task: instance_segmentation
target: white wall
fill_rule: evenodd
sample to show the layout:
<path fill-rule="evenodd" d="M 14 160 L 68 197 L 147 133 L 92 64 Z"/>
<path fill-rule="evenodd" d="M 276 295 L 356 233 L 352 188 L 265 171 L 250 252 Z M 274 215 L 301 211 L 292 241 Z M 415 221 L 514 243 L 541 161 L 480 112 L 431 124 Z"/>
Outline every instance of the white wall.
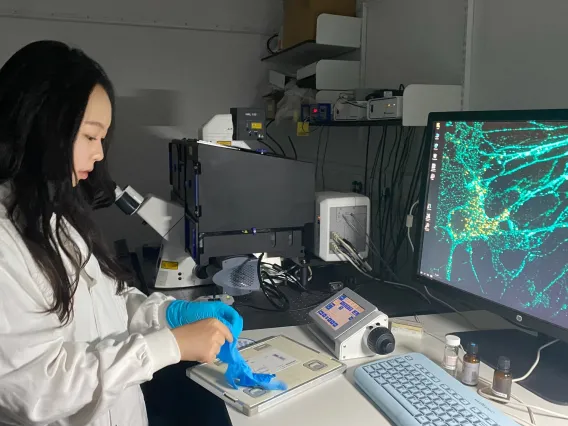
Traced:
<path fill-rule="evenodd" d="M 568 56 L 566 52 L 568 4 L 567 0 L 475 0 L 474 31 L 472 50 L 472 65 L 469 109 L 521 109 L 568 108 Z"/>
<path fill-rule="evenodd" d="M 233 106 L 253 106 L 264 92 L 266 73 L 259 59 L 264 53 L 265 33 L 271 33 L 270 23 L 279 22 L 281 11 L 281 0 L 244 0 L 236 2 L 230 0 L 169 2 L 170 8 L 158 1 L 82 2 L 80 11 L 75 5 L 79 2 L 62 0 L 50 2 L 15 1 L 11 2 L 33 18 L 44 17 L 50 19 L 28 19 L 0 17 L 0 64 L 16 50 L 31 41 L 41 39 L 57 39 L 79 46 L 103 65 L 117 89 L 117 117 L 114 141 L 109 157 L 109 166 L 114 179 L 121 185 L 129 184 L 142 193 L 150 192 L 165 198 L 169 197 L 167 142 L 170 137 L 197 137 L 197 129 L 214 114 L 226 112 Z M 97 213 L 97 218 L 109 242 L 126 237 L 131 248 L 147 243 L 160 243 L 155 233 L 136 218 L 128 218 L 113 207 Z M 102 23 L 70 22 L 67 17 L 86 16 L 99 21 L 111 21 L 123 17 L 139 23 L 155 16 L 162 27 L 142 25 L 110 25 Z M 180 22 L 181 16 L 189 25 L 215 29 L 210 31 L 165 28 Z M 53 20 L 46 15 L 54 10 L 55 18 L 62 16 L 63 7 L 75 7 L 65 13 L 64 19 Z M 222 10 L 215 14 L 211 12 L 214 4 Z M 7 1 L 3 1 L 0 12 L 6 12 Z"/>
<path fill-rule="evenodd" d="M 462 84 L 464 64 L 464 41 L 467 10 L 467 0 L 369 0 L 368 9 L 366 86 L 375 88 L 396 87 L 400 84 Z"/>
<path fill-rule="evenodd" d="M 280 26 L 282 7 L 282 0 L 173 0 L 100 0 L 96 1 L 74 0 L 2 0 L 0 7 L 0 16 L 19 16 L 50 20 L 57 19 L 123 24 L 142 25 L 151 25 L 169 27 L 177 26 L 184 28 L 220 30 L 234 32 L 245 32 L 272 35 Z"/>

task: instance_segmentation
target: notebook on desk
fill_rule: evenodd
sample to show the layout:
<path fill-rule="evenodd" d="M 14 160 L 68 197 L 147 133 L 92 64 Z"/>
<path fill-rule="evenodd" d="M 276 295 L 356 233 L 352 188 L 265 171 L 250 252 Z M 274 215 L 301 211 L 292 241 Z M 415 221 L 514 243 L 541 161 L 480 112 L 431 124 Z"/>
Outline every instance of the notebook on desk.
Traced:
<path fill-rule="evenodd" d="M 202 364 L 186 370 L 188 377 L 208 390 L 245 415 L 250 416 L 266 410 L 280 403 L 341 375 L 346 369 L 346 365 L 326 355 L 283 336 L 274 336 L 257 342 L 241 350 L 243 356 L 255 373 L 275 374 L 277 379 L 286 383 L 288 389 L 284 391 L 270 391 L 258 388 L 245 388 L 233 389 L 226 382 L 224 376 L 227 366 L 219 360 L 210 364 Z"/>

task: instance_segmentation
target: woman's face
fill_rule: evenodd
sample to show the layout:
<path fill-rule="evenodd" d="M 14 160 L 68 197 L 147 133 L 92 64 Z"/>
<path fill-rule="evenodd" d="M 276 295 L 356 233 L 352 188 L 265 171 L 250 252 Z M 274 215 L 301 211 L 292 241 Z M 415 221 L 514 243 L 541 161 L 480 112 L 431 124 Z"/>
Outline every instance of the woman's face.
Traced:
<path fill-rule="evenodd" d="M 89 98 L 85 113 L 74 144 L 73 160 L 74 164 L 74 173 L 72 177 L 73 186 L 77 185 L 78 181 L 86 179 L 94 167 L 96 161 L 101 161 L 104 157 L 103 148 L 102 144 L 105 137 L 111 124 L 112 114 L 112 106 L 109 98 L 102 86 L 96 85 Z"/>

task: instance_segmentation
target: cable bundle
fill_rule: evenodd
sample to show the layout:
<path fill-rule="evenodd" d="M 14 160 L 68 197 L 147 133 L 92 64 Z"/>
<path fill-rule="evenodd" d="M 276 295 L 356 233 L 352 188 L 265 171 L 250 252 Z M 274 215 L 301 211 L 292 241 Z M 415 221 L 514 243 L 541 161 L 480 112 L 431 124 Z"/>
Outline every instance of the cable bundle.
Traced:
<path fill-rule="evenodd" d="M 367 194 L 371 200 L 371 205 L 376 207 L 373 212 L 373 220 L 372 237 L 377 240 L 381 253 L 388 253 L 387 262 L 392 269 L 398 269 L 399 254 L 407 237 L 408 229 L 406 225 L 407 215 L 411 205 L 417 197 L 420 189 L 421 165 L 424 153 L 426 132 L 425 131 L 417 158 L 411 158 L 412 145 L 416 135 L 416 128 L 405 129 L 397 127 L 394 142 L 387 152 L 388 127 L 384 127 L 375 156 L 367 190 Z M 404 187 L 405 179 L 410 170 L 412 175 L 408 188 Z M 367 148 L 366 170 L 368 167 L 368 157 L 369 153 Z"/>

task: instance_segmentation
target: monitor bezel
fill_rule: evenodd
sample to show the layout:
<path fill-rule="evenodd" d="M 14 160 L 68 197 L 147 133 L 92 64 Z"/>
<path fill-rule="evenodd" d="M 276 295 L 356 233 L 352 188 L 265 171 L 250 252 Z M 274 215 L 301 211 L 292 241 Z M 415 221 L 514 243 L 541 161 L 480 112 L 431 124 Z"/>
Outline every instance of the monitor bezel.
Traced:
<path fill-rule="evenodd" d="M 418 282 L 438 291 L 458 297 L 472 307 L 492 312 L 522 328 L 527 328 L 546 335 L 568 342 L 568 330 L 550 322 L 526 313 L 465 291 L 444 282 L 422 276 L 420 272 L 420 264 L 422 256 L 424 233 L 424 219 L 426 212 L 426 200 L 427 184 L 422 184 L 419 197 L 419 214 L 416 222 L 418 227 L 418 237 L 417 252 L 415 258 L 415 272 Z M 425 154 L 422 160 L 421 169 L 422 182 L 428 182 L 429 176 L 428 167 L 432 151 L 434 127 L 434 122 L 455 121 L 525 121 L 529 120 L 540 121 L 568 121 L 568 109 L 551 109 L 547 110 L 514 110 L 492 111 L 463 111 L 430 113 L 425 133 Z"/>

